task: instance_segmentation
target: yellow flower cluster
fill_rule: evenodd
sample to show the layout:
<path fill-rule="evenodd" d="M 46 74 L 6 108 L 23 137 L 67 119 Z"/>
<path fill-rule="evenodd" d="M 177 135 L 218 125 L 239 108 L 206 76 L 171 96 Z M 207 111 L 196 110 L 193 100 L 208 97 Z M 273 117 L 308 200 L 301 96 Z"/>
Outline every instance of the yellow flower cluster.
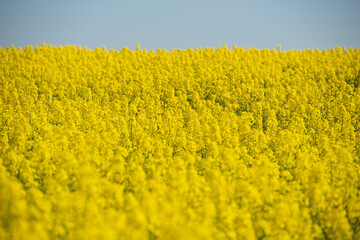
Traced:
<path fill-rule="evenodd" d="M 121 51 L 70 46 L 58 47 L 45 44 L 35 47 L 0 49 L 0 239 L 165 239 L 360 239 L 360 49 L 337 48 L 322 51 L 318 50 L 291 51 L 247 49 L 235 47 L 161 50 L 154 51 L 121 49 Z"/>

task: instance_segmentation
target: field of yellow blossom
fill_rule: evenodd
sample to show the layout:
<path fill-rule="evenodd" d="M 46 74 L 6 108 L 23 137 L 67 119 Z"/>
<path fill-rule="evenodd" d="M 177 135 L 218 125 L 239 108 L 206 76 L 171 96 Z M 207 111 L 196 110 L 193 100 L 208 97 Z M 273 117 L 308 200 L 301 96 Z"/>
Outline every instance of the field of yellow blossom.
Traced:
<path fill-rule="evenodd" d="M 134 51 L 124 48 L 120 50 L 65 46 L 52 47 L 49 43 L 34 47 L 0 49 L 0 240 L 21 239 L 104 239 L 108 240 L 143 239 L 161 240 L 190 239 L 360 239 L 360 49 L 335 48 L 327 50 L 287 51 L 236 47 L 180 49 L 148 51 L 139 47 Z"/>

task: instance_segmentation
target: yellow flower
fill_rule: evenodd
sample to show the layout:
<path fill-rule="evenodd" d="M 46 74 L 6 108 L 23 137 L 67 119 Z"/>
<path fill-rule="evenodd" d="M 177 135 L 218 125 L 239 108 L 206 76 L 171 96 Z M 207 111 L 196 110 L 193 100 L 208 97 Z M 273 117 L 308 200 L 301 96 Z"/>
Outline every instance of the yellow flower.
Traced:
<path fill-rule="evenodd" d="M 328 50 L 281 51 L 281 46 L 271 50 L 239 47 L 228 48 L 226 44 L 218 49 L 206 48 L 147 51 L 137 44 L 135 52 L 125 47 L 119 51 L 105 48 L 92 50 L 79 46 L 55 46 L 44 44 L 34 47 L 0 49 L 0 239 L 84 239 L 326 239 L 350 239 L 359 237 L 360 155 L 360 82 L 360 49 L 335 48 Z"/>

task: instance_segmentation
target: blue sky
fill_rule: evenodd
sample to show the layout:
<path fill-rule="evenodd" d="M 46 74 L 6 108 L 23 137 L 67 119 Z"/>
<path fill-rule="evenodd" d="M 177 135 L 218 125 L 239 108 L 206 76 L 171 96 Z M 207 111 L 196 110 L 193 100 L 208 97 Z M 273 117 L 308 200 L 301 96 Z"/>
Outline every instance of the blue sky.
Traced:
<path fill-rule="evenodd" d="M 226 0 L 220 1 L 202 0 L 160 1 L 154 0 L 96 1 L 88 0 L 84 1 L 20 0 L 0 0 L 0 46 L 4 48 L 11 45 L 23 47 L 30 45 L 39 45 L 43 43 L 50 43 L 55 46 L 62 45 L 77 45 L 86 46 L 91 49 L 104 47 L 118 49 L 127 47 L 133 50 L 138 42 L 141 48 L 152 49 L 167 49 L 176 48 L 183 49 L 199 47 L 220 47 L 225 43 L 230 47 L 234 44 L 248 48 L 256 47 L 261 49 L 265 48 L 274 49 L 280 44 L 284 50 L 313 48 L 327 49 L 337 46 L 351 48 L 360 48 L 360 0 L 302 0 L 244 1 Z"/>

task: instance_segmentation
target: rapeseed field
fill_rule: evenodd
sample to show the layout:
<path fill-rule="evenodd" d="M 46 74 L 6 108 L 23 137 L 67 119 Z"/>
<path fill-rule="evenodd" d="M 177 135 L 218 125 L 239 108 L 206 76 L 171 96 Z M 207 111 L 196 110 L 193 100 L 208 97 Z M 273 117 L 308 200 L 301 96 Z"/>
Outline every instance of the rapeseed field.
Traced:
<path fill-rule="evenodd" d="M 124 48 L 120 50 L 65 46 L 52 47 L 49 43 L 34 47 L 0 49 L 0 239 L 104 239 L 108 240 L 135 239 L 303 239 L 360 239 L 360 49 L 335 48 L 321 51 L 317 50 L 287 51 L 236 47 L 180 49 L 148 51 L 139 47 L 134 51 Z"/>

